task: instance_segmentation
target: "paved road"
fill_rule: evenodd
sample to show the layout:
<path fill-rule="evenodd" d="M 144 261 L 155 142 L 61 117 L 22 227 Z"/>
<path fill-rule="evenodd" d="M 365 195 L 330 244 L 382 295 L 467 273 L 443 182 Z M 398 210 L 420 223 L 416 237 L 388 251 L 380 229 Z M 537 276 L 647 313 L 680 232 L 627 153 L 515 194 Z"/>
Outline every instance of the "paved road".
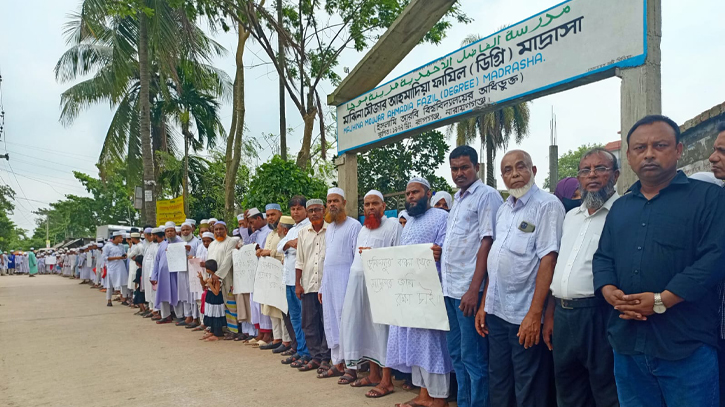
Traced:
<path fill-rule="evenodd" d="M 336 379 L 316 379 L 314 372 L 302 373 L 280 364 L 280 357 L 230 341 L 207 343 L 198 340 L 199 334 L 171 325 L 158 325 L 134 315 L 130 308 L 121 306 L 105 307 L 105 294 L 72 280 L 53 275 L 42 275 L 35 278 L 24 276 L 0 276 L 0 406 L 160 406 L 193 406 L 231 404 L 254 407 L 316 406 L 390 406 L 413 398 L 414 394 L 397 388 L 395 393 L 382 399 L 372 400 L 364 397 L 365 390 L 336 385 Z"/>

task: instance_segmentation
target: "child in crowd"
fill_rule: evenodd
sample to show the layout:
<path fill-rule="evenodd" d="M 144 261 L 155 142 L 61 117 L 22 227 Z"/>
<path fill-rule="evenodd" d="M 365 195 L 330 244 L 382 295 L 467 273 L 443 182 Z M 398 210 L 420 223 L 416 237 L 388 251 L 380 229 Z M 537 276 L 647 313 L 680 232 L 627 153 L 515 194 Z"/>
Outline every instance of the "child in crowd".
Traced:
<path fill-rule="evenodd" d="M 223 336 L 222 327 L 226 325 L 226 321 L 224 299 L 221 289 L 221 280 L 214 274 L 217 270 L 217 264 L 215 260 L 206 260 L 205 265 L 206 270 L 211 276 L 205 279 L 201 272 L 197 273 L 202 285 L 207 287 L 205 299 L 204 314 L 204 325 L 209 327 L 209 332 L 204 335 L 201 339 L 207 341 L 216 341 Z"/>
<path fill-rule="evenodd" d="M 136 271 L 135 277 L 133 281 L 135 284 L 135 290 L 133 296 L 133 304 L 139 306 L 139 311 L 134 315 L 138 315 L 145 316 L 148 312 L 145 303 L 146 303 L 145 294 L 141 289 L 141 280 L 143 259 L 144 255 L 137 255 L 134 259 L 138 267 Z"/>

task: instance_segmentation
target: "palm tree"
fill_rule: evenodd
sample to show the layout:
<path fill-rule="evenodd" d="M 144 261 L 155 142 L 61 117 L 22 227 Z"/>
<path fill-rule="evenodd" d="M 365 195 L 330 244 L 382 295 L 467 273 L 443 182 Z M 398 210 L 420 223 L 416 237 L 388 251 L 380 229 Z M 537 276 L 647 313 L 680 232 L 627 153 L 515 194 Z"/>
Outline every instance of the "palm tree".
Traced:
<path fill-rule="evenodd" d="M 174 152 L 174 145 L 169 136 L 175 135 L 164 115 L 164 109 L 157 103 L 170 95 L 174 84 L 180 87 L 177 68 L 182 58 L 196 62 L 198 67 L 208 68 L 199 61 L 209 61 L 213 56 L 225 53 L 223 47 L 211 40 L 192 22 L 188 20 L 184 11 L 172 8 L 165 0 L 144 0 L 144 5 L 154 10 L 151 17 L 142 12 L 132 15 L 117 15 L 112 12 L 114 0 L 84 0 L 79 12 L 71 16 L 71 20 L 66 26 L 67 41 L 70 47 L 57 63 L 55 70 L 57 81 L 66 82 L 92 73 L 93 78 L 80 82 L 61 95 L 61 122 L 69 126 L 81 111 L 94 103 L 108 102 L 117 109 L 106 136 L 99 161 L 102 174 L 104 163 L 114 158 L 128 158 L 129 181 L 137 177 L 130 175 L 142 173 L 145 184 L 153 183 L 160 175 L 154 165 L 154 151 Z M 155 221 L 155 205 L 153 201 L 145 207 L 145 220 L 151 222 Z"/>
<path fill-rule="evenodd" d="M 184 176 L 182 181 L 185 212 L 189 216 L 188 182 L 189 178 L 189 148 L 192 147 L 196 151 L 201 150 L 206 142 L 206 147 L 211 149 L 215 146 L 217 137 L 224 135 L 225 131 L 219 115 L 220 105 L 215 99 L 228 94 L 229 77 L 220 72 L 206 72 L 201 70 L 189 61 L 183 61 L 177 70 L 179 81 L 172 95 L 165 104 L 164 109 L 180 126 L 182 135 L 184 139 Z M 198 137 L 196 139 L 192 131 L 192 123 L 196 129 Z"/>
<path fill-rule="evenodd" d="M 456 146 L 473 144 L 480 135 L 481 142 L 480 157 L 483 153 L 484 145 L 486 150 L 486 182 L 489 186 L 496 187 L 496 181 L 494 173 L 494 162 L 497 149 L 507 149 L 511 137 L 513 134 L 518 145 L 528 134 L 530 111 L 529 113 L 528 101 L 470 118 L 449 126 L 447 131 L 448 135 L 456 134 Z M 462 42 L 462 47 L 482 39 L 477 35 L 472 35 L 465 38 Z"/>

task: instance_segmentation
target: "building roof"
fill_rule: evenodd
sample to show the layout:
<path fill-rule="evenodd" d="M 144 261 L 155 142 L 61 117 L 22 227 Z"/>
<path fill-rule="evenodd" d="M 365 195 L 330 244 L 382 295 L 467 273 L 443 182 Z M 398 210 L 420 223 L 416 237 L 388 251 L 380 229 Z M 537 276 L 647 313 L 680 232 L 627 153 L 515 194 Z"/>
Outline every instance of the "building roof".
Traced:
<path fill-rule="evenodd" d="M 621 150 L 621 140 L 617 140 L 617 141 L 610 142 L 605 145 L 604 148 L 608 151 L 612 152 L 613 151 L 617 151 Z"/>

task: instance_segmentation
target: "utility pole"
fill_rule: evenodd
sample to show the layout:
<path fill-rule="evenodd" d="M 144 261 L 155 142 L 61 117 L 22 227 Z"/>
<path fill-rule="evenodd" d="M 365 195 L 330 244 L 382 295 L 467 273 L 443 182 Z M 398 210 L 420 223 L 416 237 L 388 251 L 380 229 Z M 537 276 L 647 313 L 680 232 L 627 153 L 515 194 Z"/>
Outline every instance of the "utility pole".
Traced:
<path fill-rule="evenodd" d="M 556 118 L 552 105 L 552 118 L 550 124 L 551 133 L 550 136 L 549 159 L 549 190 L 553 193 L 559 180 L 558 167 L 558 156 L 557 133 L 557 127 Z"/>
<path fill-rule="evenodd" d="M 46 248 L 50 248 L 49 233 L 49 216 L 46 216 Z"/>
<path fill-rule="evenodd" d="M 280 137 L 280 155 L 283 160 L 287 161 L 286 123 L 286 114 L 285 91 L 284 78 L 283 74 L 279 74 L 279 93 Z M 281 68 L 281 72 L 285 72 L 285 59 L 284 46 L 281 32 L 283 28 L 283 0 L 277 0 L 277 9 L 278 33 L 278 62 Z"/>

